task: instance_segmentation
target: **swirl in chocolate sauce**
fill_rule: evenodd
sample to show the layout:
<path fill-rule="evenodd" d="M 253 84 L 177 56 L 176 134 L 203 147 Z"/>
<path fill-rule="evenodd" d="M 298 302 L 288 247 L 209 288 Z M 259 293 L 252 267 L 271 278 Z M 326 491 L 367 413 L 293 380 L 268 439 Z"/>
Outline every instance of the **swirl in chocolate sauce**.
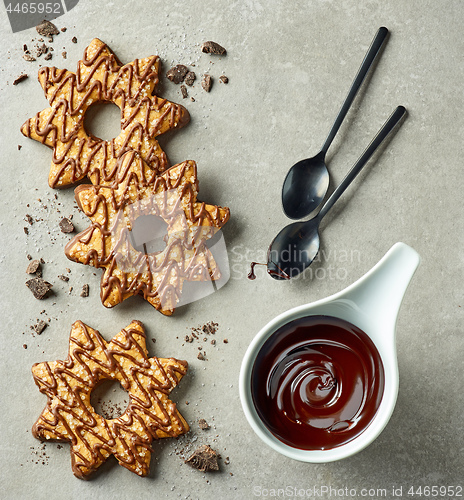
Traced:
<path fill-rule="evenodd" d="M 367 428 L 376 414 L 382 398 L 384 386 L 384 373 L 382 361 L 374 344 L 364 332 L 355 326 L 337 318 L 325 316 L 308 316 L 291 322 L 277 330 L 265 343 L 257 356 L 252 373 L 252 395 L 255 407 L 263 423 L 280 440 L 291 447 L 307 450 L 322 450 L 335 448 L 353 440 Z"/>

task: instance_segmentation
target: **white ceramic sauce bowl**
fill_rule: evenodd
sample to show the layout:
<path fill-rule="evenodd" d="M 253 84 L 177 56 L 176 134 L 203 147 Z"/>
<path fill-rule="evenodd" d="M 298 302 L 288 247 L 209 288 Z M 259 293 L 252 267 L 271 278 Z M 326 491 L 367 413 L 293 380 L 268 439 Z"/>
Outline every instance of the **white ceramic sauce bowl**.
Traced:
<path fill-rule="evenodd" d="M 270 447 L 283 455 L 296 460 L 313 463 L 324 463 L 342 459 L 353 455 L 367 446 L 378 437 L 387 424 L 394 410 L 399 386 L 395 328 L 398 312 L 406 289 L 420 261 L 419 253 L 403 243 L 396 243 L 376 265 L 360 279 L 342 291 L 329 297 L 309 304 L 296 307 L 279 315 L 258 332 L 246 351 L 241 368 L 239 384 L 240 396 L 244 413 L 249 423 L 258 436 Z M 275 331 L 290 322 L 303 317 L 313 315 L 325 315 L 339 318 L 355 325 L 365 332 L 372 340 L 380 354 L 384 369 L 385 383 L 382 400 L 374 418 L 366 429 L 353 440 L 332 449 L 316 450 L 305 450 L 292 447 L 282 442 L 270 432 L 258 415 L 253 402 L 251 391 L 252 370 L 258 353 L 264 344 Z"/>

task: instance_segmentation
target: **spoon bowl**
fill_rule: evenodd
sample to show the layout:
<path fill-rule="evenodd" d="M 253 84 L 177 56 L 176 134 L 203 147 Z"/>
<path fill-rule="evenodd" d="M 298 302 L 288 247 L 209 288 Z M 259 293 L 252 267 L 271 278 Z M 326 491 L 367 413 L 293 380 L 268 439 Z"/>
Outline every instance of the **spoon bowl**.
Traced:
<path fill-rule="evenodd" d="M 388 34 L 387 28 L 380 27 L 361 65 L 344 102 L 321 150 L 316 156 L 297 162 L 289 171 L 284 181 L 282 192 L 282 204 L 285 214 L 292 219 L 300 219 L 307 216 L 321 204 L 327 192 L 329 184 L 329 173 L 325 161 L 326 154 L 358 92 L 368 73 Z"/>
<path fill-rule="evenodd" d="M 287 216 L 294 219 L 302 218 L 310 213 L 319 206 L 326 194 L 329 186 L 329 173 L 325 161 L 325 154 L 321 152 L 314 157 L 302 160 L 295 164 L 289 171 L 284 181 L 282 191 L 282 197 L 284 209 Z M 298 186 L 298 192 L 295 191 Z"/>
<path fill-rule="evenodd" d="M 289 225 L 282 229 L 270 245 L 268 253 L 268 272 L 273 278 L 278 280 L 289 279 L 295 277 L 305 270 L 313 261 L 316 257 L 320 247 L 319 228 L 319 219 L 315 218 L 305 222 L 296 222 Z"/>

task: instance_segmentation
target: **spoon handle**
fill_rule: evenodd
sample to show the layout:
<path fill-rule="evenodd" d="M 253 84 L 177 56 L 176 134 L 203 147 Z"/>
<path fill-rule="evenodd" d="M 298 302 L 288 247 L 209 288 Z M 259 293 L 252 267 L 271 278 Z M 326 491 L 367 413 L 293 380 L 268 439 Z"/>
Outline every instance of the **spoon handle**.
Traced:
<path fill-rule="evenodd" d="M 365 150 L 352 168 L 340 184 L 335 190 L 324 205 L 317 216 L 321 220 L 344 192 L 362 169 L 380 145 L 406 113 L 406 109 L 402 106 L 398 106 Z"/>
<path fill-rule="evenodd" d="M 322 147 L 320 154 L 325 155 L 338 131 L 347 113 L 353 102 L 355 97 L 386 38 L 388 33 L 388 29 L 384 27 L 381 27 L 374 38 L 353 82 L 348 94 L 343 104 L 324 144 Z"/>

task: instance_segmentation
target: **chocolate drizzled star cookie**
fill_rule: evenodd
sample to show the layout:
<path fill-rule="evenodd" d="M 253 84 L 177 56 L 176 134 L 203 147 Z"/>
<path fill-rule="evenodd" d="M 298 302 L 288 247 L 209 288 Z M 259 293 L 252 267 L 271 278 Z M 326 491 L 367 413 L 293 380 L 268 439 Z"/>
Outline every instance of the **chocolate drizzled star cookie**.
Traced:
<path fill-rule="evenodd" d="M 148 177 L 144 173 L 143 160 L 131 151 L 120 158 L 116 175 L 119 181 L 116 187 L 87 185 L 82 185 L 75 189 L 75 197 L 80 208 L 92 221 L 91 226 L 71 240 L 66 247 L 65 252 L 68 258 L 77 262 L 105 269 L 101 282 L 101 301 L 107 307 L 112 307 L 133 295 L 140 295 L 164 315 L 171 315 L 180 298 L 184 281 L 210 281 L 220 278 L 220 272 L 206 242 L 229 219 L 229 209 L 197 201 L 198 183 L 195 161 L 186 161 L 170 168 L 161 175 Z M 160 250 L 152 251 L 145 246 L 139 248 L 134 241 L 132 231 L 137 220 L 146 215 L 160 217 L 167 227 Z"/>
<path fill-rule="evenodd" d="M 154 88 L 158 81 L 160 60 L 155 55 L 123 65 L 102 41 L 95 38 L 85 50 L 83 58 L 78 64 L 76 73 L 51 67 L 40 68 L 38 79 L 51 106 L 26 121 L 21 130 L 24 135 L 45 144 L 53 149 L 53 158 L 49 176 L 49 185 L 54 188 L 68 187 L 87 176 L 93 184 L 111 185 L 115 182 L 114 176 L 116 162 L 127 150 L 137 151 L 148 166 L 158 173 L 162 173 L 169 166 L 166 156 L 156 140 L 157 136 L 171 129 L 183 127 L 189 120 L 189 114 L 184 107 L 153 95 Z M 121 109 L 121 132 L 116 138 L 106 141 L 89 135 L 84 126 L 84 116 L 89 107 L 96 102 L 112 102 Z"/>
<path fill-rule="evenodd" d="M 141 476 L 148 475 L 151 455 L 151 443 L 153 439 L 176 437 L 188 431 L 190 427 L 167 396 L 187 372 L 187 362 L 169 358 L 147 357 L 146 340 L 142 323 L 134 321 L 114 337 L 110 342 L 106 342 L 97 331 L 77 320 L 72 327 L 69 342 L 69 354 L 65 361 L 36 363 L 32 368 L 33 377 L 40 391 L 48 397 L 47 405 L 32 428 L 33 435 L 40 440 L 68 441 L 71 445 L 71 462 L 74 475 L 84 480 L 100 466 L 112 453 L 122 466 Z M 120 417 L 108 420 L 96 413 L 90 402 L 91 393 L 98 383 L 106 379 L 117 380 L 129 394 L 130 401 L 125 411 Z"/>

